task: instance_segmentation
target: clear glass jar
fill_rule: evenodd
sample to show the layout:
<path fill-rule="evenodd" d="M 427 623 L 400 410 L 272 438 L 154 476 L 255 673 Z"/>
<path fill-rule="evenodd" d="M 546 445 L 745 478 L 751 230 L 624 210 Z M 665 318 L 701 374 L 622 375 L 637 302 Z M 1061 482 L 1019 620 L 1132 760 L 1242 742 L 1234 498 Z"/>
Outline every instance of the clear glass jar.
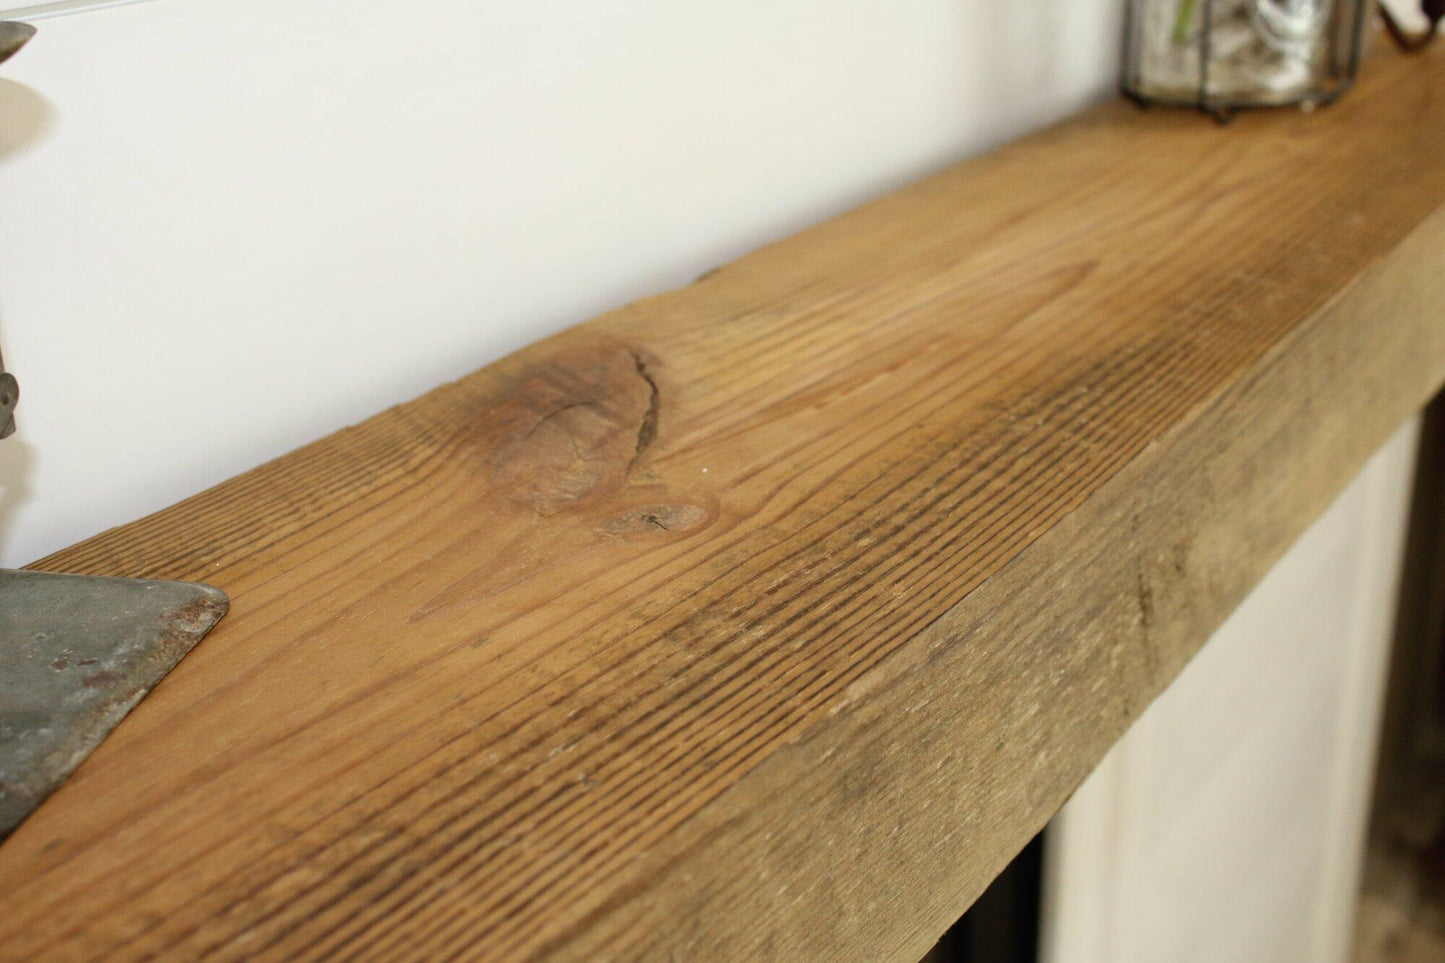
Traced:
<path fill-rule="evenodd" d="M 1197 107 L 1224 119 L 1240 108 L 1302 103 L 1321 104 L 1337 98 L 1353 80 L 1358 62 L 1362 23 L 1366 6 L 1363 0 L 1128 0 L 1123 89 L 1136 100 Z"/>

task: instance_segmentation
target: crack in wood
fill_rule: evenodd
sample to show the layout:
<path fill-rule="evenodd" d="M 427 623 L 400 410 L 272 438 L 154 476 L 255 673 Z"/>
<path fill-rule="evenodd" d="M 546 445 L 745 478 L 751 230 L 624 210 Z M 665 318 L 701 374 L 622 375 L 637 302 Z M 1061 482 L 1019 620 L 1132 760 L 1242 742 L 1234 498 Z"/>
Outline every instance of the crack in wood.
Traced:
<path fill-rule="evenodd" d="M 643 358 L 635 349 L 631 353 L 637 374 L 646 382 L 649 392 L 648 406 L 639 425 L 634 453 L 627 467 L 627 476 L 631 475 L 643 454 L 656 438 L 661 406 L 660 391 L 656 381 L 649 372 Z"/>

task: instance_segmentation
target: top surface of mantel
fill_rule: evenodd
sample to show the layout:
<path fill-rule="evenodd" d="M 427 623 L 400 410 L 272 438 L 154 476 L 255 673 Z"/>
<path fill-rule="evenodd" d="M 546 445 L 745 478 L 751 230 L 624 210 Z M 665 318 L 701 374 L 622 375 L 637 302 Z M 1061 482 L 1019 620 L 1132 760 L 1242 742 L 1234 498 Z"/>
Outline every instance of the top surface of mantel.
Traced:
<path fill-rule="evenodd" d="M 477 958 L 915 959 L 1043 822 L 1377 444 L 1445 378 L 1445 52 L 1370 60 L 1358 89 L 1329 111 L 1257 113 L 1223 129 L 1193 114 L 1111 105 L 947 171 L 724 267 L 691 286 L 607 314 L 147 518 L 39 562 L 49 570 L 211 581 L 232 596 L 231 614 L 0 850 L 0 956 Z"/>

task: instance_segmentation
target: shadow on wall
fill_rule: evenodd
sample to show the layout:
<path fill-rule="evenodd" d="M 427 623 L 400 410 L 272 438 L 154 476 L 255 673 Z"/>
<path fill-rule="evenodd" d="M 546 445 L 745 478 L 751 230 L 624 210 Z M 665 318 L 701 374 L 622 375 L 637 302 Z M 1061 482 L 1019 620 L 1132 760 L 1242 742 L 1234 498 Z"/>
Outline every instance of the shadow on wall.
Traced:
<path fill-rule="evenodd" d="M 1113 94 L 1117 87 L 1116 73 L 1122 46 L 1124 0 L 1067 4 L 1036 0 L 1007 4 L 965 0 L 958 6 L 965 43 L 958 51 L 965 72 L 961 79 L 959 130 L 964 131 L 967 156 L 997 146 Z M 1082 77 L 1095 77 L 1095 83 L 1079 83 Z M 955 163 L 959 156 L 947 157 L 947 163 Z"/>
<path fill-rule="evenodd" d="M 10 158 L 23 152 L 42 138 L 50 127 L 54 111 L 45 99 L 24 85 L 0 77 L 0 168 Z M 30 484 L 36 459 L 36 448 L 24 439 L 24 415 L 22 409 L 16 416 L 17 432 L 0 443 L 0 555 L 8 542 L 19 509 L 33 497 Z M 0 357 L 5 345 L 3 323 L 0 323 Z M 0 270 L 0 286 L 4 280 L 3 270 Z"/>
<path fill-rule="evenodd" d="M 49 102 L 29 87 L 0 77 L 0 162 L 21 153 L 41 139 L 51 127 L 54 112 Z"/>
<path fill-rule="evenodd" d="M 0 442 L 0 556 L 9 543 L 21 508 L 33 498 L 33 490 L 31 485 L 38 451 L 25 438 L 23 409 L 16 409 L 16 432 Z M 0 322 L 0 353 L 3 353 L 4 327 Z M 21 384 L 22 398 L 25 387 Z"/>
<path fill-rule="evenodd" d="M 33 495 L 28 481 L 33 474 L 36 452 L 33 446 L 24 441 L 17 433 L 0 443 L 0 552 L 7 545 L 18 510 Z"/>

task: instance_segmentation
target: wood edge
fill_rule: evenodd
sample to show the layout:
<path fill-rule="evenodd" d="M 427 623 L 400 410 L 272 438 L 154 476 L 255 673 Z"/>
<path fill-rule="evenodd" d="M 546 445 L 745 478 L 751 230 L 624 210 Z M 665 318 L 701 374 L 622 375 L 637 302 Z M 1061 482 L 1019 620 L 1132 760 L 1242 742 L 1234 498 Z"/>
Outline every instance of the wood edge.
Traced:
<path fill-rule="evenodd" d="M 1295 329 L 1241 376 L 1138 456 L 1074 513 L 1038 540 L 854 690 L 849 703 L 761 764 L 695 817 L 694 845 L 654 851 L 608 905 L 595 909 L 549 949 L 560 958 L 650 958 L 680 952 L 735 956 L 844 953 L 871 958 L 916 960 L 1062 805 L 1128 726 L 1176 675 L 1268 569 L 1321 513 L 1380 445 L 1445 382 L 1445 335 L 1433 321 L 1445 307 L 1445 276 L 1418 269 L 1445 249 L 1445 211 L 1436 211 L 1390 254 Z M 973 694 L 1007 674 L 1011 697 L 1058 690 L 1050 705 L 1015 705 L 990 737 L 965 735 Z M 718 877 L 709 865 L 737 865 L 740 849 L 753 854 L 754 875 Z M 987 758 L 957 759 L 946 748 L 977 743 L 996 747 Z M 788 908 L 777 887 L 813 880 Z M 1051 636 L 1058 645 L 1009 646 L 1010 638 Z M 875 898 L 907 889 L 906 907 Z M 850 852 L 859 858 L 836 876 L 830 869 Z M 935 771 L 920 773 L 920 753 L 936 757 Z M 1219 478 L 1220 464 L 1238 468 L 1238 477 Z M 1087 565 L 1078 556 L 1083 545 L 1093 545 Z M 726 926 L 747 920 L 746 932 Z"/>

